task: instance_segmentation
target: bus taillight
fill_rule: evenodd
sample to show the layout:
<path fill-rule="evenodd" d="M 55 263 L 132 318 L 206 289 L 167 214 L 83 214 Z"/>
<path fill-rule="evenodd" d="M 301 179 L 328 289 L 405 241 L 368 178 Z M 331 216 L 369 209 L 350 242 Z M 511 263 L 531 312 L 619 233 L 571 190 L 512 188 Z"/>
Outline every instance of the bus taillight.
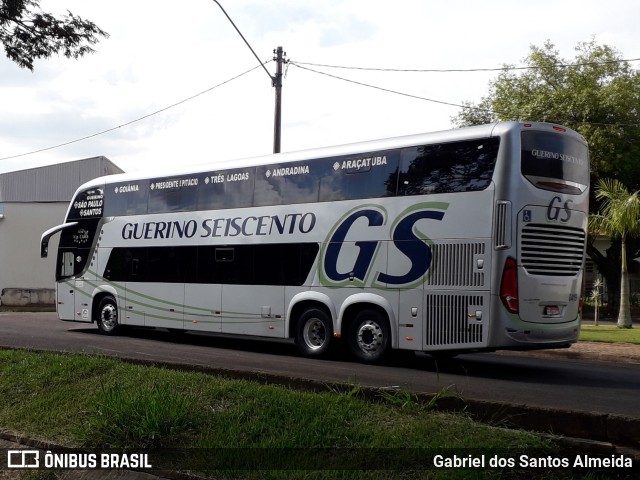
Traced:
<path fill-rule="evenodd" d="M 518 296 L 517 267 L 516 260 L 510 257 L 508 257 L 505 264 L 502 275 L 500 291 L 500 297 L 506 309 L 511 313 L 518 313 L 519 309 Z"/>

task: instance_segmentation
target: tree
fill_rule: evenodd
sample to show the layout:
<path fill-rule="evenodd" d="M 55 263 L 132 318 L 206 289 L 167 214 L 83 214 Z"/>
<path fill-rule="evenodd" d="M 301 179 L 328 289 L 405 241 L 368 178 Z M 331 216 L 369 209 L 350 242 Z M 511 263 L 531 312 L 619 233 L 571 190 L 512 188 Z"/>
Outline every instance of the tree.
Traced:
<path fill-rule="evenodd" d="M 465 107 L 452 121 L 459 126 L 473 125 L 502 120 L 546 121 L 567 126 L 581 133 L 589 141 L 592 178 L 624 178 L 627 185 L 633 190 L 640 188 L 640 73 L 632 68 L 613 47 L 597 45 L 594 41 L 578 44 L 576 48 L 576 58 L 570 61 L 562 58 L 551 42 L 547 41 L 543 47 L 532 46 L 524 64 L 529 68 L 516 70 L 511 66 L 505 65 L 505 69 L 489 85 L 489 94 L 476 105 L 471 102 L 464 102 Z"/>
<path fill-rule="evenodd" d="M 54 54 L 62 54 L 68 58 L 77 58 L 95 51 L 90 47 L 99 41 L 99 37 L 108 37 L 108 34 L 91 22 L 83 19 L 69 12 L 63 18 L 57 18 L 49 13 L 41 12 L 39 4 L 40 0 L 1 0 L 0 7 L 0 41 L 4 46 L 7 57 L 22 67 L 33 71 L 35 59 L 48 58 Z"/>
<path fill-rule="evenodd" d="M 600 290 L 603 285 L 602 281 L 599 277 L 593 284 L 593 288 L 591 292 L 590 298 L 594 303 L 594 325 L 597 326 L 599 325 L 599 317 L 600 295 Z"/>
<path fill-rule="evenodd" d="M 621 267 L 620 306 L 617 327 L 622 328 L 632 328 L 632 323 L 630 309 L 630 298 L 629 281 L 627 265 L 627 238 L 640 235 L 640 191 L 631 192 L 618 180 L 600 179 L 596 191 L 596 198 L 601 201 L 601 213 L 589 216 L 589 228 L 591 232 L 602 231 L 613 238 L 621 238 Z"/>

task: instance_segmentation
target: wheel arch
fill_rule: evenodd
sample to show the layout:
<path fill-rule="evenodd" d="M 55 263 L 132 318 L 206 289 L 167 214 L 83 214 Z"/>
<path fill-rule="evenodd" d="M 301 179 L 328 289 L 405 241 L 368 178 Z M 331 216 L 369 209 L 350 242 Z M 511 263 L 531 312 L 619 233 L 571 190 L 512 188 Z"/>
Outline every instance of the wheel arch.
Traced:
<path fill-rule="evenodd" d="M 101 286 L 95 288 L 92 293 L 91 320 L 94 323 L 98 312 L 99 305 L 103 298 L 110 296 L 114 298 L 116 302 L 116 305 L 120 308 L 119 296 L 116 289 L 110 286 Z"/>
<path fill-rule="evenodd" d="M 341 306 L 338 318 L 338 330 L 342 337 L 346 337 L 349 326 L 359 312 L 368 309 L 377 310 L 386 317 L 389 323 L 391 338 L 390 346 L 394 349 L 398 348 L 397 327 L 397 320 L 393 309 L 389 301 L 384 297 L 371 293 L 358 293 L 347 298 Z"/>
<path fill-rule="evenodd" d="M 334 332 L 336 332 L 336 310 L 335 306 L 329 297 L 325 294 L 318 292 L 309 291 L 296 294 L 289 303 L 287 311 L 285 330 L 289 338 L 295 337 L 295 333 L 296 325 L 302 313 L 309 308 L 320 308 L 326 311 L 330 316 L 332 320 Z"/>

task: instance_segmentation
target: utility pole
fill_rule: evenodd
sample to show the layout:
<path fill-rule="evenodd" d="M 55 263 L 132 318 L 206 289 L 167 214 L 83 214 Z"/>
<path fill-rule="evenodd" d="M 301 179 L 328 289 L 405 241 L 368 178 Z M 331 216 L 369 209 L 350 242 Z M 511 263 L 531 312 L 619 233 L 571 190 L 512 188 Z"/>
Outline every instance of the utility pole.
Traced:
<path fill-rule="evenodd" d="M 271 78 L 272 84 L 276 89 L 274 124 L 274 142 L 273 153 L 280 153 L 281 137 L 281 101 L 282 79 L 282 66 L 286 61 L 283 56 L 286 55 L 281 46 L 274 50 L 276 65 L 276 75 L 272 76 L 266 68 L 251 46 L 227 13 L 218 0 L 213 0 L 219 7 L 240 36 L 269 77 Z"/>
<path fill-rule="evenodd" d="M 280 45 L 273 52 L 275 56 L 273 58 L 276 62 L 276 74 L 272 78 L 272 83 L 275 88 L 275 102 L 274 125 L 274 138 L 273 153 L 280 153 L 281 149 L 281 127 L 282 105 L 282 67 L 286 60 L 283 56 L 287 56 Z"/>

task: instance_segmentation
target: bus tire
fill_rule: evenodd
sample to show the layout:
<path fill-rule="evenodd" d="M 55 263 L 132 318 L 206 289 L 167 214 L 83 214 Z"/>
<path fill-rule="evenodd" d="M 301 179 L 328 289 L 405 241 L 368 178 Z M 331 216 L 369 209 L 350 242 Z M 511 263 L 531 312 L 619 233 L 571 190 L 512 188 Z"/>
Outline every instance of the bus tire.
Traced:
<path fill-rule="evenodd" d="M 102 298 L 99 304 L 97 315 L 96 323 L 101 333 L 107 335 L 117 335 L 121 329 L 121 326 L 118 321 L 118 310 L 116 301 L 112 296 L 107 296 Z"/>
<path fill-rule="evenodd" d="M 354 358 L 363 363 L 378 363 L 386 356 L 390 348 L 391 337 L 389 323 L 386 317 L 377 310 L 363 310 L 357 314 L 355 318 L 349 325 L 347 335 L 347 341 L 350 352 Z"/>
<path fill-rule="evenodd" d="M 305 310 L 297 321 L 295 339 L 297 347 L 302 355 L 308 357 L 322 357 L 328 354 L 332 343 L 333 333 L 332 319 L 326 311 L 318 308 L 310 308 Z"/>

